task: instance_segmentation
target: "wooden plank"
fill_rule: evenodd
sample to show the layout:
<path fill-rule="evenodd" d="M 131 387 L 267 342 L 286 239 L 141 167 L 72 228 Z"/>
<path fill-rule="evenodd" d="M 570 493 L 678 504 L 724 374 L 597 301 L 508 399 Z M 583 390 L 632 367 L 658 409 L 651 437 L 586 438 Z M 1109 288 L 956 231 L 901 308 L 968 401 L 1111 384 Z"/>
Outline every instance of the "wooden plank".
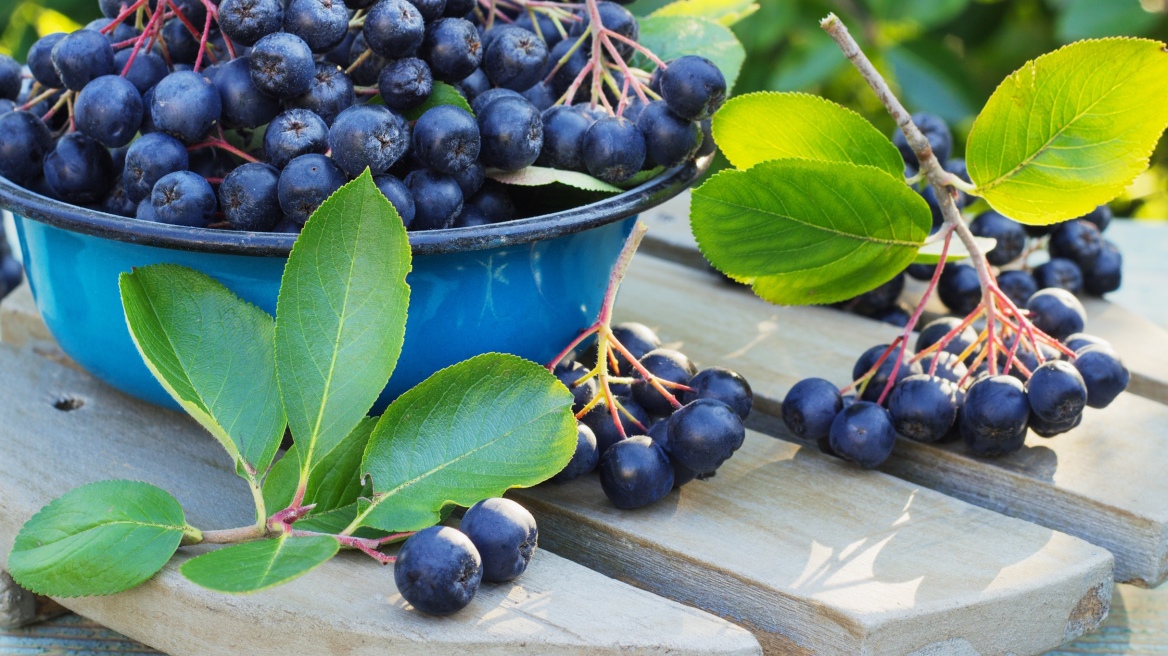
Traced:
<path fill-rule="evenodd" d="M 1168 451 L 1168 407 L 1125 393 L 1108 410 L 1087 412 L 1080 428 L 1051 440 L 1031 436 L 1022 451 L 1001 459 L 980 459 L 967 454 L 962 444 L 926 445 L 902 439 L 883 470 L 968 501 L 1087 539 L 1115 553 L 1117 580 L 1154 585 L 1168 577 L 1168 478 L 1163 475 L 1163 454 Z M 751 382 L 759 415 L 753 425 L 769 433 L 789 437 L 780 420 L 781 402 L 789 388 L 804 377 L 819 376 L 842 384 L 850 379 L 854 360 L 870 345 L 889 342 L 899 333 L 896 328 L 826 308 L 786 308 L 771 305 L 695 269 L 644 256 L 634 261 L 617 306 L 617 320 L 639 321 L 658 328 L 665 342 L 674 342 L 702 366 L 721 364 L 738 370 Z"/>
<path fill-rule="evenodd" d="M 1105 612 L 1111 588 L 1104 550 L 1063 534 L 992 513 L 880 473 L 863 471 L 804 447 L 749 431 L 744 447 L 709 481 L 691 483 L 656 505 L 633 512 L 614 509 L 592 476 L 564 485 L 511 491 L 547 528 L 543 541 L 550 549 L 604 573 L 713 612 L 752 629 L 769 654 L 1035 654 L 1090 630 Z"/>
<path fill-rule="evenodd" d="M 1124 289 L 1131 308 L 1103 299 L 1086 297 L 1084 304 L 1088 314 L 1087 331 L 1110 341 L 1125 358 L 1132 374 L 1131 392 L 1162 403 L 1168 403 L 1168 348 L 1148 348 L 1148 344 L 1168 345 L 1168 328 L 1142 316 L 1143 311 L 1157 317 L 1168 315 L 1168 305 L 1153 299 L 1162 297 L 1168 275 L 1161 250 L 1155 245 L 1164 244 L 1168 250 L 1168 229 L 1145 227 L 1141 230 L 1119 225 L 1112 229 L 1125 237 L 1120 241 L 1126 257 Z M 711 271 L 697 247 L 689 227 L 689 194 L 683 194 L 641 216 L 650 227 L 643 244 L 642 251 L 702 270 Z M 924 283 L 909 278 L 902 301 L 914 305 L 924 291 Z M 926 319 L 947 313 L 935 297 L 929 303 Z M 1148 248 L 1132 247 L 1141 240 L 1131 233 L 1147 234 Z"/>
<path fill-rule="evenodd" d="M 115 596 L 58 600 L 66 607 L 169 654 L 287 654 L 291 644 L 298 653 L 607 654 L 756 654 L 760 648 L 750 633 L 723 620 L 612 580 L 541 549 L 525 576 L 513 585 L 484 585 L 468 609 L 451 618 L 432 618 L 409 609 L 397 592 L 389 569 L 380 569 L 365 556 L 347 553 L 288 585 L 245 597 L 226 596 L 196 587 L 179 574 L 176 567 L 201 549 L 184 550 L 148 584 Z M 252 521 L 250 497 L 219 446 L 189 418 L 128 398 L 83 374 L 23 351 L 0 345 L 0 379 L 5 381 L 5 401 L 0 406 L 0 557 L 6 558 L 20 525 L 56 495 L 83 483 L 115 477 L 149 481 L 176 494 L 193 525 L 209 529 L 245 525 Z M 61 411 L 53 404 L 64 397 L 84 402 L 77 410 Z"/>

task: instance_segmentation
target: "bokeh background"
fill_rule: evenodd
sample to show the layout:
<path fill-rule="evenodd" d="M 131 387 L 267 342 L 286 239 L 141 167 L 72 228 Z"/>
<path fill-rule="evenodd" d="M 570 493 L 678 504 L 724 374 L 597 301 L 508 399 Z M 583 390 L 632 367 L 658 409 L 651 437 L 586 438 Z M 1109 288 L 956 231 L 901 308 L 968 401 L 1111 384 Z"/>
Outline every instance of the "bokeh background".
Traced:
<path fill-rule="evenodd" d="M 831 11 L 841 15 L 876 64 L 893 82 L 900 96 L 912 111 L 929 111 L 944 117 L 955 129 L 958 156 L 974 117 L 1000 81 L 1028 60 L 1079 39 L 1115 36 L 1146 36 L 1168 41 L 1168 0 L 758 0 L 759 10 L 732 28 L 747 49 L 747 60 L 734 93 L 765 90 L 804 91 L 822 95 L 859 111 L 890 135 L 895 126 L 836 47 L 818 28 L 818 20 Z M 100 17 L 96 0 L 0 0 L 0 51 L 22 58 L 38 35 L 70 30 Z M 1149 170 L 1113 206 L 1119 216 L 1161 219 L 1168 217 L 1168 145 L 1162 143 Z M 637 14 L 646 15 L 671 0 L 638 0 L 629 7 Z M 1167 102 L 1165 98 L 1148 98 L 1149 103 Z"/>

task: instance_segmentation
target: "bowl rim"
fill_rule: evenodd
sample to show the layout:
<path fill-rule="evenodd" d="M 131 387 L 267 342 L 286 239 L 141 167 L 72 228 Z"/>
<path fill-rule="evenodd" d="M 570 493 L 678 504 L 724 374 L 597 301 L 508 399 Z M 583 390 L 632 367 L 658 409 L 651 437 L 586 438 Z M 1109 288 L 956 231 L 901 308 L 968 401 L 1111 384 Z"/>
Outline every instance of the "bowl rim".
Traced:
<path fill-rule="evenodd" d="M 414 255 L 435 254 L 481 250 L 550 239 L 603 226 L 640 213 L 665 202 L 688 189 L 709 167 L 714 156 L 708 155 L 667 170 L 641 185 L 600 201 L 558 212 L 489 225 L 410 232 L 409 241 Z M 293 234 L 246 232 L 177 226 L 142 221 L 69 204 L 26 189 L 0 176 L 0 206 L 17 216 L 74 232 L 117 241 L 183 251 L 286 258 L 298 235 Z"/>

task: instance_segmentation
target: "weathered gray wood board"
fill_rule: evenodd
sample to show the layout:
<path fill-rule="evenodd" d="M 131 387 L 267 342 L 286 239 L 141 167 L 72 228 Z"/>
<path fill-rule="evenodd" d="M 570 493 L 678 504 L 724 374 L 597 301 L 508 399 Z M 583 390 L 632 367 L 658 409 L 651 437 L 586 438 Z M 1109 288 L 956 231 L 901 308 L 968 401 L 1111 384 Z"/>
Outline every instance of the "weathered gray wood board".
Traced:
<path fill-rule="evenodd" d="M 633 512 L 617 510 L 608 502 L 593 475 L 562 486 L 548 485 L 510 492 L 537 516 L 546 547 L 599 571 L 711 611 L 752 629 L 769 654 L 1035 654 L 1091 630 L 1106 611 L 1111 589 L 1106 551 L 1066 535 L 978 508 L 877 472 L 865 472 L 810 449 L 750 431 L 744 447 L 708 481 L 691 483 L 654 506 Z"/>
<path fill-rule="evenodd" d="M 1051 652 L 1046 656 L 1125 656 L 1147 656 L 1168 653 L 1168 586 L 1150 590 L 1124 585 L 1116 585 L 1109 615 L 1097 630 Z"/>
<path fill-rule="evenodd" d="M 1098 298 L 1083 300 L 1088 314 L 1087 331 L 1110 341 L 1123 356 L 1132 373 L 1130 392 L 1168 404 L 1168 349 L 1149 346 L 1168 344 L 1168 328 L 1142 316 L 1145 311 L 1158 318 L 1168 313 L 1168 305 L 1165 301 L 1163 251 L 1148 246 L 1138 247 L 1139 240 L 1133 233 L 1151 234 L 1150 243 L 1168 242 L 1168 228 L 1158 229 L 1116 225 L 1112 230 L 1123 235 L 1122 244 L 1125 254 L 1125 306 Z M 684 194 L 641 216 L 650 227 L 642 251 L 702 270 L 710 269 L 698 249 L 689 227 L 689 194 Z M 914 304 L 923 292 L 925 283 L 909 279 L 903 301 Z M 927 318 L 947 313 L 935 296 L 929 302 Z"/>
<path fill-rule="evenodd" d="M 1163 473 L 1168 444 L 1168 407 L 1125 393 L 1107 410 L 1089 410 L 1080 428 L 1049 441 L 1032 435 L 1021 452 L 1001 459 L 978 459 L 967 454 L 962 443 L 937 447 L 901 439 L 885 471 L 983 506 L 1075 535 L 1110 549 L 1116 556 L 1116 580 L 1155 585 L 1168 575 L 1168 477 Z M 842 385 L 850 380 L 853 363 L 862 351 L 875 344 L 890 342 L 899 332 L 896 328 L 826 308 L 787 308 L 770 305 L 746 293 L 727 293 L 731 287 L 700 271 L 653 257 L 635 259 L 617 305 L 617 320 L 640 321 L 657 328 L 666 342 L 674 342 L 702 366 L 721 364 L 738 370 L 751 382 L 759 415 L 753 425 L 773 434 L 787 435 L 779 417 L 786 390 L 803 378 L 817 375 Z"/>
<path fill-rule="evenodd" d="M 430 618 L 412 610 L 397 593 L 390 568 L 381 568 L 364 556 L 348 553 L 288 585 L 246 597 L 225 596 L 190 585 L 177 571 L 177 565 L 199 549 L 187 549 L 148 584 L 115 596 L 59 600 L 70 609 L 169 654 L 287 654 L 291 645 L 296 653 L 397 654 L 592 654 L 617 653 L 700 654 L 756 654 L 760 647 L 750 633 L 721 619 L 615 581 L 542 550 L 524 576 L 513 585 L 484 585 L 468 609 L 450 618 Z M 26 351 L 0 345 L 0 380 L 4 381 L 5 397 L 0 406 L 0 562 L 6 558 L 20 525 L 52 498 L 80 484 L 113 477 L 148 481 L 173 492 L 182 504 L 191 523 L 202 528 L 241 526 L 251 522 L 249 494 L 216 443 L 188 418 L 127 398 L 86 376 Z M 84 402 L 80 409 L 58 411 L 53 404 L 64 397 Z"/>

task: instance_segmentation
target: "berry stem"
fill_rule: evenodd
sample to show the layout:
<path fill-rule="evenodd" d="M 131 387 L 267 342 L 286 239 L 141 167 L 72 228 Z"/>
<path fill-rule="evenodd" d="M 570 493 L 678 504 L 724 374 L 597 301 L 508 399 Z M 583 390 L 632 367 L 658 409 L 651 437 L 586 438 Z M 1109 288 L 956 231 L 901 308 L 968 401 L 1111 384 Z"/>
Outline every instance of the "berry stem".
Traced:
<path fill-rule="evenodd" d="M 112 19 L 110 23 L 99 30 L 102 34 L 107 34 L 113 31 L 119 25 L 136 12 L 140 8 L 146 4 L 149 0 L 137 0 L 133 4 L 129 6 Z"/>
<path fill-rule="evenodd" d="M 217 148 L 233 154 L 243 159 L 248 162 L 254 163 L 260 160 L 233 146 L 229 143 L 221 139 L 212 138 L 196 144 L 187 147 L 187 151 L 193 151 L 205 148 Z"/>

